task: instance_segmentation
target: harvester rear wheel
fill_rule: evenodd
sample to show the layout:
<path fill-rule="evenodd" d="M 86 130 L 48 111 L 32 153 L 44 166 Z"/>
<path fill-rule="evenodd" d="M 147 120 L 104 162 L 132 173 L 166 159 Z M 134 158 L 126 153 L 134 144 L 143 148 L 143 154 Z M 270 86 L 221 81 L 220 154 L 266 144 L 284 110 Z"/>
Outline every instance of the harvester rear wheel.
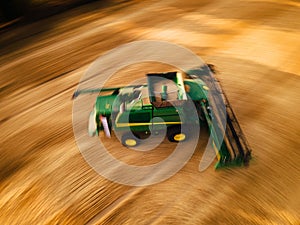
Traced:
<path fill-rule="evenodd" d="M 173 126 L 168 128 L 167 136 L 169 141 L 172 142 L 180 142 L 185 141 L 188 137 L 188 133 L 185 131 L 183 129 L 182 131 L 180 126 Z"/>

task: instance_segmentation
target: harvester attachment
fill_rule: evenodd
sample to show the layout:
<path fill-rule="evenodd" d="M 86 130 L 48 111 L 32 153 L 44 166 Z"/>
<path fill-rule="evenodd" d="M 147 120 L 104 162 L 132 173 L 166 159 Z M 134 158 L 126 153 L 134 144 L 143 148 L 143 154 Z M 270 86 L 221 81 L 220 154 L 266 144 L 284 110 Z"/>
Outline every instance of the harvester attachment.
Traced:
<path fill-rule="evenodd" d="M 216 72 L 213 65 L 209 65 L 187 71 L 188 75 L 195 79 L 199 78 L 204 81 L 211 91 L 208 97 L 208 102 L 204 100 L 200 103 L 211 134 L 213 148 L 215 149 L 218 161 L 215 167 L 218 168 L 225 166 L 236 165 L 243 165 L 247 166 L 251 157 L 251 150 L 244 135 L 225 93 L 223 92 L 220 84 L 215 76 Z"/>

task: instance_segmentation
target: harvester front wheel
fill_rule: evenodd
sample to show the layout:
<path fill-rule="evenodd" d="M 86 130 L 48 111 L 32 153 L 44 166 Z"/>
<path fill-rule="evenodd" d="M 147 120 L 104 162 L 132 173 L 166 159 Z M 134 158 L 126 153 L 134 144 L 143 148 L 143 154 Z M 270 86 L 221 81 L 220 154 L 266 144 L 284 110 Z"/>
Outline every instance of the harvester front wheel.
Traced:
<path fill-rule="evenodd" d="M 169 127 L 168 129 L 167 136 L 169 141 L 172 142 L 180 142 L 185 141 L 188 137 L 188 135 L 186 131 L 181 130 L 181 127 L 179 126 L 172 126 L 174 127 Z"/>
<path fill-rule="evenodd" d="M 137 137 L 130 133 L 131 134 L 126 134 L 122 136 L 122 144 L 127 147 L 134 147 L 138 145 L 140 141 Z"/>

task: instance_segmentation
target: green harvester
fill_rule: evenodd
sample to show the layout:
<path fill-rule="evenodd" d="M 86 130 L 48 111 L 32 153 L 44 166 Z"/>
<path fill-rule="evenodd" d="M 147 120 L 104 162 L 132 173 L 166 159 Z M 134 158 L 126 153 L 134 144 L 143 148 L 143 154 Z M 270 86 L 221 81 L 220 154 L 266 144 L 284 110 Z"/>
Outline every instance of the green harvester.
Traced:
<path fill-rule="evenodd" d="M 181 72 L 151 73 L 146 74 L 147 78 L 147 84 L 134 85 L 121 87 L 81 90 L 77 90 L 73 96 L 74 98 L 81 94 L 88 93 L 99 93 L 89 118 L 88 131 L 90 136 L 97 136 L 101 130 L 110 138 L 112 131 L 117 132 L 121 135 L 121 140 L 123 145 L 129 147 L 134 147 L 140 144 L 142 139 L 146 138 L 151 134 L 161 134 L 160 130 L 167 129 L 166 136 L 170 142 L 182 142 L 188 140 L 191 136 L 191 132 L 199 126 L 208 126 L 213 141 L 211 143 L 216 152 L 217 160 L 216 168 L 234 165 L 248 165 L 251 155 L 251 150 L 242 131 L 240 126 L 227 98 L 215 76 L 216 72 L 213 65 L 205 65 L 198 68 L 192 69 L 184 72 L 184 76 Z M 194 110 L 197 113 L 190 113 Z"/>

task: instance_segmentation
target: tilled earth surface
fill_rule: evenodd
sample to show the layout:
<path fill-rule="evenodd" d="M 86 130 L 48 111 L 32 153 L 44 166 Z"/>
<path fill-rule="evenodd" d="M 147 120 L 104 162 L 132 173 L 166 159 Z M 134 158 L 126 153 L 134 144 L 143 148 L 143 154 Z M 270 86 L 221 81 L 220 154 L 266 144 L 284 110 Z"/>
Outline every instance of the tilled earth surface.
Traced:
<path fill-rule="evenodd" d="M 0 79 L 0 224 L 263 224 L 300 224 L 300 180 L 298 147 L 300 143 L 300 55 L 300 2 L 295 0 L 276 1 L 272 0 L 199 1 L 159 0 L 143 1 L 115 1 L 106 6 L 103 2 L 91 3 L 31 24 L 17 28 L 1 34 Z M 72 127 L 72 95 L 88 66 L 101 55 L 118 46 L 136 40 L 162 40 L 181 45 L 190 49 L 209 63 L 215 64 L 220 72 L 219 78 L 238 118 L 241 126 L 253 151 L 253 158 L 248 168 L 233 168 L 215 171 L 212 165 L 202 173 L 197 170 L 208 138 L 207 130 L 202 131 L 198 147 L 191 159 L 179 172 L 169 179 L 154 185 L 142 187 L 133 187 L 114 183 L 97 174 L 84 160 L 76 144 Z M 156 150 L 148 152 L 136 152 L 123 148 L 116 138 L 108 140 L 101 136 L 103 142 L 115 157 L 119 157 L 129 164 L 146 165 L 158 162 L 168 157 L 175 145 L 164 141 Z M 170 69 L 165 65 L 148 63 L 129 67 L 115 75 L 107 82 L 107 86 L 119 86 L 144 77 L 145 72 Z"/>

